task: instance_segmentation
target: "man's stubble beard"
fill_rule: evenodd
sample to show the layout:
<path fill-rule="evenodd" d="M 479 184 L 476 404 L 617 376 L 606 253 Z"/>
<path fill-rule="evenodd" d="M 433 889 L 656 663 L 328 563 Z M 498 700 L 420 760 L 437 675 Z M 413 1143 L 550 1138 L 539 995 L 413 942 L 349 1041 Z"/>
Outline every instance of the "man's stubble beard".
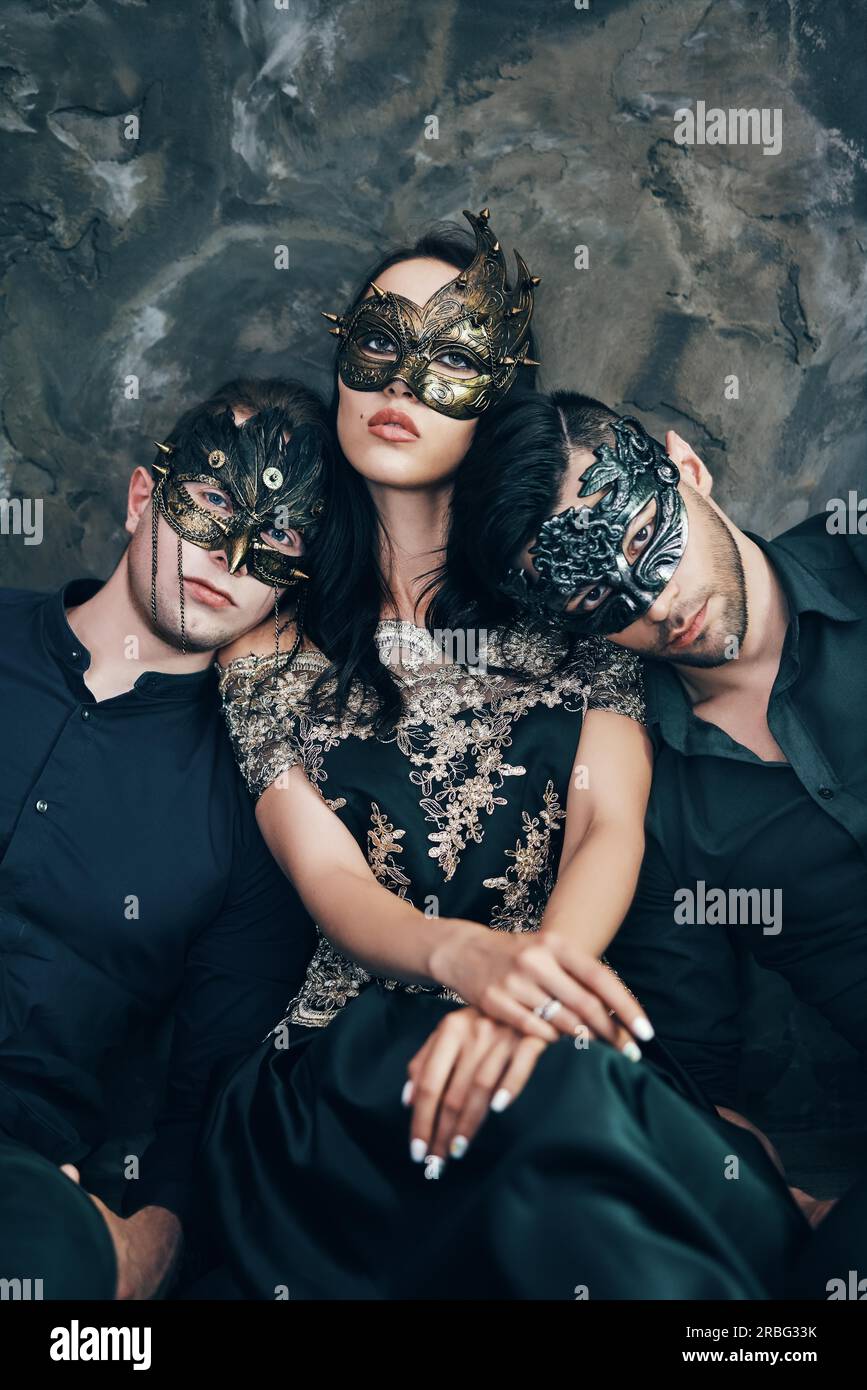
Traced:
<path fill-rule="evenodd" d="M 663 626 L 660 651 L 647 653 L 653 659 L 664 660 L 683 666 L 708 669 L 722 666 L 739 655 L 748 627 L 748 609 L 745 576 L 742 560 L 733 536 L 721 518 L 701 499 L 711 529 L 710 546 L 712 561 L 712 577 L 709 586 L 698 607 L 715 595 L 722 595 L 723 609 L 713 627 L 721 633 L 712 648 L 703 649 L 706 638 L 704 633 L 699 641 L 683 651 L 671 653 L 666 650 L 669 640 L 669 623 Z"/>
<path fill-rule="evenodd" d="M 130 569 L 129 578 L 130 600 L 144 628 L 162 642 L 180 654 L 182 650 L 182 640 L 180 622 L 180 583 L 175 575 L 175 591 L 170 601 L 161 593 L 159 583 L 160 571 L 157 569 L 157 617 L 155 622 L 151 611 L 150 570 L 148 565 L 146 595 L 139 592 L 135 574 Z M 187 609 L 184 642 L 186 654 L 213 653 L 233 639 L 237 634 L 234 630 L 197 637 L 189 625 L 189 609 Z"/>

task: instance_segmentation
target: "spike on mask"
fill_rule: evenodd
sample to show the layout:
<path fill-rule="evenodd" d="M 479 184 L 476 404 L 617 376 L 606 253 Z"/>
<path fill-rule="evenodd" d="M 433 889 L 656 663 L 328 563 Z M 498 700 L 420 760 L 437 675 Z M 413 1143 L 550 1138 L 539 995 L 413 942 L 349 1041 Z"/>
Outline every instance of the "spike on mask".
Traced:
<path fill-rule="evenodd" d="M 506 259 L 488 224 L 488 209 L 477 215 L 463 211 L 475 234 L 476 246 L 473 262 L 420 306 L 371 282 L 374 294 L 358 303 L 348 316 L 323 315 L 335 325 L 330 331 L 341 338 L 337 370 L 345 386 L 360 391 L 381 390 L 397 377 L 406 383 L 418 399 L 437 412 L 456 419 L 474 419 L 510 388 L 520 366 L 539 365 L 527 356 L 535 286 L 540 280 L 532 275 L 516 250 L 517 279 L 513 288 L 508 287 Z M 463 366 L 450 365 L 442 359 L 452 356 L 464 359 Z"/>
<path fill-rule="evenodd" d="M 237 426 L 229 410 L 216 415 L 203 412 L 193 418 L 171 444 L 158 444 L 159 455 L 153 466 L 157 479 L 153 490 L 151 611 L 156 625 L 157 521 L 159 512 L 177 534 L 182 650 L 186 651 L 182 539 L 208 550 L 224 549 L 229 574 L 246 565 L 247 573 L 274 589 L 276 630 L 279 587 L 302 584 L 309 576 L 304 558 L 290 554 L 287 532 L 297 530 L 310 542 L 324 508 L 325 469 L 328 445 L 323 427 L 312 423 L 294 427 L 284 410 L 269 407 Z"/>
<path fill-rule="evenodd" d="M 593 451 L 597 461 L 584 472 L 578 497 L 606 490 L 595 506 L 573 507 L 545 521 L 530 552 L 538 578 L 532 580 L 524 569 L 511 570 L 502 587 L 527 608 L 557 613 L 574 632 L 603 635 L 621 631 L 646 613 L 671 579 L 685 551 L 688 534 L 687 513 L 678 489 L 679 471 L 662 447 L 634 417 L 621 417 L 611 424 L 616 443 L 601 445 Z M 625 551 L 626 538 L 634 519 L 652 501 L 656 504 L 646 523 L 652 532 L 631 562 Z M 565 604 L 585 590 L 578 608 L 566 613 Z"/>

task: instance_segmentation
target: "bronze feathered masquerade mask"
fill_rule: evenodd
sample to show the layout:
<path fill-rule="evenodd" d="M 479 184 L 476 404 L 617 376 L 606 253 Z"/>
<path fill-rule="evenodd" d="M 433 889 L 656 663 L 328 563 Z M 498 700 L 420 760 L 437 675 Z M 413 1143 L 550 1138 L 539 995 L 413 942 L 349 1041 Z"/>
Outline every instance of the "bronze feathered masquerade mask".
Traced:
<path fill-rule="evenodd" d="M 324 427 L 310 423 L 294 426 L 284 410 L 269 407 L 237 426 L 229 410 L 216 415 L 201 411 L 172 443 L 156 443 L 160 454 L 153 467 L 158 479 L 153 488 L 153 548 L 151 598 L 152 617 L 156 625 L 156 523 L 160 513 L 178 536 L 178 568 L 183 651 L 185 647 L 183 577 L 180 552 L 182 538 L 206 550 L 225 549 L 229 574 L 246 565 L 249 574 L 275 590 L 275 624 L 278 588 L 308 580 L 305 558 L 294 554 L 290 531 L 300 531 L 309 543 L 324 509 L 325 473 L 329 446 Z"/>

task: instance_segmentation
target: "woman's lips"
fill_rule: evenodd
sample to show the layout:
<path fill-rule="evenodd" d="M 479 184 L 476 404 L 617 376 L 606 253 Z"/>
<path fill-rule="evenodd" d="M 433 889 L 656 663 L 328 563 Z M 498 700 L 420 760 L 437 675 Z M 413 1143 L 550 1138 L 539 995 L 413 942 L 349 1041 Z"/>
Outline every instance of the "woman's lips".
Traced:
<path fill-rule="evenodd" d="M 668 643 L 669 650 L 680 650 L 690 645 L 698 636 L 704 624 L 709 600 L 706 600 L 689 625 L 678 637 Z"/>
<path fill-rule="evenodd" d="M 419 431 L 409 416 L 404 413 L 393 408 L 386 408 L 375 413 L 368 422 L 368 430 L 379 437 L 396 442 L 409 442 L 419 438 Z"/>
<path fill-rule="evenodd" d="M 190 597 L 212 608 L 223 608 L 231 605 L 232 601 L 225 595 L 201 581 L 184 576 L 184 588 Z"/>

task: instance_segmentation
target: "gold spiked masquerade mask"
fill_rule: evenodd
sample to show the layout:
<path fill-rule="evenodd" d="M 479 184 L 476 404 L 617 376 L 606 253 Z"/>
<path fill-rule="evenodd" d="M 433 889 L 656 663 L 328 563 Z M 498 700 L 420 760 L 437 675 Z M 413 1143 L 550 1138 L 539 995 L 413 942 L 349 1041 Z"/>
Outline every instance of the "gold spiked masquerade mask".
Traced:
<path fill-rule="evenodd" d="M 323 315 L 336 325 L 330 331 L 342 339 L 337 363 L 340 378 L 348 388 L 365 391 L 381 390 L 397 377 L 404 381 L 418 399 L 435 411 L 456 419 L 474 419 L 510 388 L 519 366 L 539 365 L 527 356 L 534 287 L 540 279 L 531 275 L 519 252 L 514 252 L 519 276 L 513 289 L 508 289 L 506 259 L 488 224 L 489 210 L 485 208 L 477 215 L 463 211 L 477 238 L 473 262 L 420 306 L 371 282 L 375 296 L 362 300 L 348 316 Z"/>
<path fill-rule="evenodd" d="M 229 412 L 199 415 L 174 445 L 157 444 L 162 459 L 153 466 L 160 477 L 153 491 L 157 507 L 177 535 L 207 550 L 225 549 L 230 573 L 235 573 L 243 563 L 254 577 L 272 587 L 308 579 L 304 558 L 292 554 L 287 531 L 301 531 L 309 543 L 325 504 L 323 496 L 327 442 L 320 426 L 309 424 L 293 427 L 288 444 L 283 436 L 289 425 L 284 411 L 272 408 L 260 412 L 238 427 Z M 216 494 L 230 498 L 230 509 Z"/>

